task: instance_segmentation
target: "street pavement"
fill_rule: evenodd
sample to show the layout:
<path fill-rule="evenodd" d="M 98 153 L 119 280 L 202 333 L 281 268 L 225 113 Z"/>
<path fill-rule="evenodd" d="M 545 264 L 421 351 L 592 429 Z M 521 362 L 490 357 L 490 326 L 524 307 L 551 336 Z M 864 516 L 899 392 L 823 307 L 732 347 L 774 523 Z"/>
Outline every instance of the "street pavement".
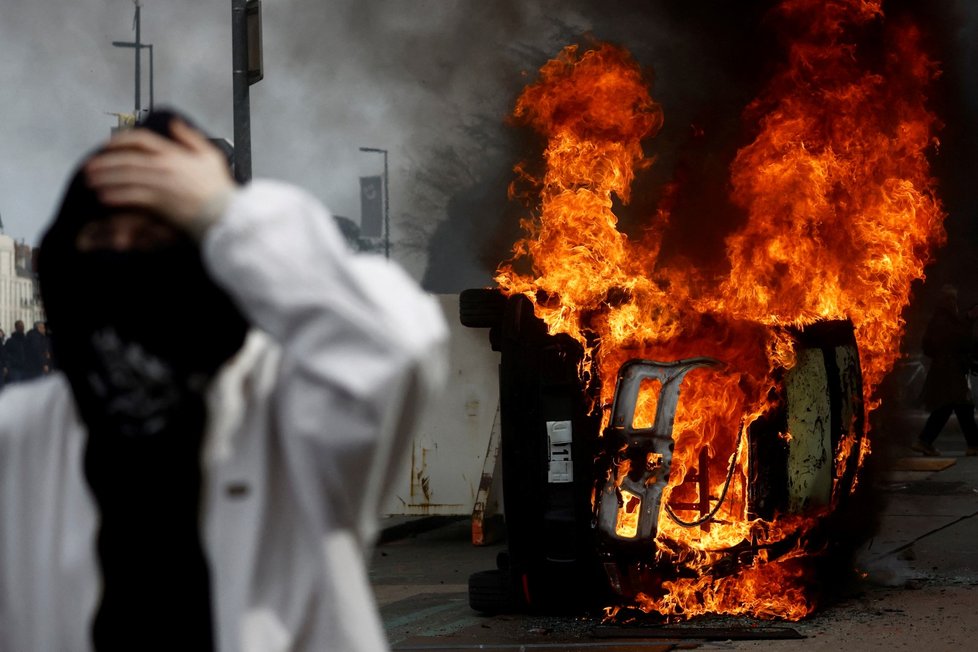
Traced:
<path fill-rule="evenodd" d="M 927 415 L 916 410 L 902 413 L 886 439 L 892 446 L 878 445 L 874 453 L 884 470 L 874 484 L 885 500 L 879 532 L 860 549 L 855 565 L 864 578 L 856 584 L 840 588 L 837 597 L 800 623 L 714 616 L 673 624 L 651 635 L 622 627 L 602 627 L 598 616 L 579 616 L 481 615 L 468 608 L 467 580 L 470 573 L 495 568 L 495 555 L 506 547 L 501 543 L 484 547 L 471 546 L 469 520 L 460 518 L 377 546 L 372 560 L 371 578 L 390 642 L 395 650 L 593 650 L 619 652 L 683 649 L 720 650 L 928 650 L 978 650 L 978 479 L 978 457 L 964 457 L 965 442 L 954 418 L 936 442 L 941 458 L 923 458 L 908 449 Z M 796 634 L 798 639 L 760 640 L 758 636 Z"/>

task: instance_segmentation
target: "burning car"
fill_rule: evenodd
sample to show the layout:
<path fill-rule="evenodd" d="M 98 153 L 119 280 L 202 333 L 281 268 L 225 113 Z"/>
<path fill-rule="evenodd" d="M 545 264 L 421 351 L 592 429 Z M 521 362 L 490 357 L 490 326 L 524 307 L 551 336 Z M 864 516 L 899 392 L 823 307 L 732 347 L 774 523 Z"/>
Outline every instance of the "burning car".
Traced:
<path fill-rule="evenodd" d="M 943 243 L 943 213 L 927 160 L 937 122 L 921 92 L 935 73 L 911 24 L 886 25 L 878 0 L 787 0 L 774 11 L 792 37 L 783 66 L 747 111 L 753 135 L 730 162 L 730 201 L 744 216 L 725 238 L 725 273 L 707 278 L 681 258 L 659 256 L 670 216 L 662 206 L 637 239 L 618 230 L 613 200 L 626 204 L 637 172 L 651 164 L 640 143 L 657 132 L 664 118 L 638 65 L 623 48 L 603 43 L 569 47 L 545 66 L 518 99 L 513 118 L 547 139 L 541 162 L 518 164 L 516 189 L 533 198 L 524 236 L 496 272 L 497 288 L 465 291 L 461 298 L 462 322 L 489 329 L 490 345 L 499 352 L 503 482 L 509 552 L 500 569 L 472 577 L 469 596 L 474 607 L 491 611 L 503 604 L 546 610 L 612 605 L 675 617 L 727 612 L 798 620 L 816 608 L 821 565 L 850 542 L 835 526 L 845 515 L 870 449 L 869 415 L 879 402 L 876 391 L 898 356 L 903 310 L 933 248 Z M 858 36 L 866 29 L 883 29 L 890 48 L 885 58 L 862 53 Z"/>
<path fill-rule="evenodd" d="M 768 592 L 751 583 L 751 595 L 738 598 L 742 608 L 756 614 L 803 617 L 811 607 L 809 598 L 801 601 L 792 614 L 773 610 L 785 585 L 778 582 L 778 571 L 812 576 L 817 570 L 806 553 L 816 544 L 825 552 L 834 543 L 812 523 L 833 513 L 854 489 L 856 461 L 864 428 L 859 358 L 851 322 L 821 322 L 804 329 L 785 329 L 797 360 L 794 367 L 773 372 L 766 412 L 748 425 L 744 414 L 733 430 L 709 443 L 686 436 L 673 438 L 683 390 L 703 394 L 740 375 L 716 357 L 694 357 L 665 362 L 631 358 L 619 370 L 607 425 L 589 409 L 593 390 L 579 376 L 583 348 L 565 335 L 550 335 L 524 295 L 505 298 L 496 291 L 468 290 L 460 297 L 463 324 L 490 328 L 490 343 L 500 354 L 500 397 L 505 506 L 509 536 L 508 552 L 502 568 L 472 577 L 472 606 L 483 611 L 518 609 L 561 611 L 616 604 L 641 605 L 692 579 L 693 594 L 704 595 L 697 582 L 708 576 L 710 583 L 741 582 L 744 574 L 763 569 Z M 741 337 L 765 332 L 764 326 L 741 324 Z M 689 598 L 670 607 L 674 616 L 690 610 Z M 703 611 L 717 611 L 717 605 L 701 604 Z M 715 415 L 697 420 L 700 428 Z"/>

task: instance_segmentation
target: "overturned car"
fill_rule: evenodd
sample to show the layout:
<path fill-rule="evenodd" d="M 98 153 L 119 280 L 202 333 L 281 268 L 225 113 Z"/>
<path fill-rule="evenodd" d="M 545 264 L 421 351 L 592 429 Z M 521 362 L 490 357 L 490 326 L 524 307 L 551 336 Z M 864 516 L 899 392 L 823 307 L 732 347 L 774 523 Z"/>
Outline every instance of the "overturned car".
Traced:
<path fill-rule="evenodd" d="M 757 387 L 764 391 L 760 410 L 730 399 L 731 392 L 750 393 L 737 340 L 769 335 L 773 327 L 738 323 L 703 354 L 663 360 L 627 356 L 619 366 L 611 405 L 597 401 L 603 379 L 582 363 L 587 353 L 579 342 L 563 334 L 550 335 L 527 297 L 480 289 L 461 293 L 460 316 L 464 326 L 489 329 L 490 345 L 501 354 L 499 370 L 503 488 L 508 545 L 496 568 L 470 577 L 470 605 L 483 612 L 517 611 L 570 612 L 611 606 L 681 617 L 707 612 L 743 612 L 796 619 L 810 613 L 819 592 L 820 567 L 853 542 L 835 526 L 855 488 L 864 426 L 863 394 L 858 352 L 850 321 L 824 321 L 802 328 L 782 327 L 773 335 L 788 348 L 789 367 L 769 369 Z M 717 329 L 713 320 L 703 316 L 704 329 Z M 698 434 L 711 428 L 718 431 L 708 438 Z M 683 425 L 676 433 L 677 414 Z"/>

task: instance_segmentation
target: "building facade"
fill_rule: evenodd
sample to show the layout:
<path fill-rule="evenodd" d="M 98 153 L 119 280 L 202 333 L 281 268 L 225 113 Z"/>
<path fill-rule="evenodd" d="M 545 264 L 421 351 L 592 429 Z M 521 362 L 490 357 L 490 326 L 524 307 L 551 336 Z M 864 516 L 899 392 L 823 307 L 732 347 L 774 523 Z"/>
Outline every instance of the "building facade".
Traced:
<path fill-rule="evenodd" d="M 30 245 L 15 242 L 11 236 L 0 233 L 0 327 L 8 337 L 14 328 L 14 322 L 22 319 L 28 331 L 34 322 L 45 320 L 35 268 L 35 251 Z"/>

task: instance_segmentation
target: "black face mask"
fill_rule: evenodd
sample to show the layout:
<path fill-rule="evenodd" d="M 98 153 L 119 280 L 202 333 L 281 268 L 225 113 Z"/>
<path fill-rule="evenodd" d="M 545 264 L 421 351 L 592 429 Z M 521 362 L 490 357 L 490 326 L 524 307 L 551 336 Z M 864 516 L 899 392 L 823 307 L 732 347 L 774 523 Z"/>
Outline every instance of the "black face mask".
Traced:
<path fill-rule="evenodd" d="M 149 251 L 124 251 L 67 252 L 59 262 L 66 272 L 54 288 L 47 288 L 46 301 L 56 301 L 49 312 L 54 328 L 53 348 L 57 361 L 68 376 L 88 419 L 106 420 L 125 433 L 155 433 L 165 428 L 166 412 L 173 409 L 186 393 L 201 393 L 220 365 L 240 349 L 248 324 L 226 294 L 208 276 L 195 246 L 188 241 Z"/>

